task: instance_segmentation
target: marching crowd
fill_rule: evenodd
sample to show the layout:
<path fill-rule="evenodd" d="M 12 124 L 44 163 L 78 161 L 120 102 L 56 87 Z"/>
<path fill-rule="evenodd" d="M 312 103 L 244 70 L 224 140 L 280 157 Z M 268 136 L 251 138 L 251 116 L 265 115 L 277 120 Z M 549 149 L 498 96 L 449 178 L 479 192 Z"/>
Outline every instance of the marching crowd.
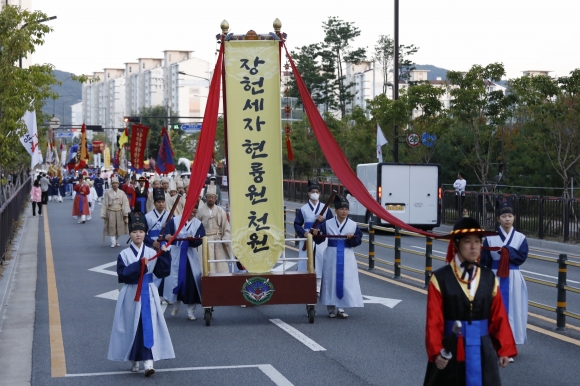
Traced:
<path fill-rule="evenodd" d="M 42 216 L 42 204 L 49 200 L 62 201 L 69 190 L 74 201 L 72 214 L 81 225 L 90 220 L 97 201 L 101 203 L 100 217 L 104 222 L 103 236 L 110 236 L 111 248 L 119 246 L 119 236 L 130 234 L 130 246 L 119 253 L 117 260 L 118 281 L 124 284 L 117 301 L 108 355 L 108 360 L 132 361 L 131 371 L 138 372 L 142 361 L 146 377 L 154 373 L 154 361 L 176 357 L 161 306 L 162 302 L 172 305 L 170 314 L 176 316 L 182 303 L 186 305 L 188 320 L 196 320 L 195 311 L 202 299 L 201 264 L 197 249 L 205 235 L 211 240 L 232 240 L 228 214 L 220 206 L 221 194 L 213 176 L 209 177 L 202 193 L 188 192 L 189 179 L 133 175 L 125 179 L 114 174 L 83 171 L 64 180 L 72 189 L 66 187 L 61 179 L 41 174 L 35 179 L 31 194 L 34 216 L 36 205 Z M 499 366 L 505 367 L 517 354 L 516 344 L 526 344 L 527 304 L 527 288 L 518 267 L 525 262 L 528 252 L 527 239 L 513 228 L 514 206 L 509 198 L 503 198 L 497 205 L 498 230 L 492 232 L 482 229 L 476 220 L 468 217 L 458 221 L 450 233 L 440 238 L 449 240 L 447 264 L 433 273 L 428 293 L 426 332 L 428 364 L 424 385 L 495 385 L 500 384 Z M 319 200 L 321 188 L 315 180 L 308 183 L 308 202 L 297 211 L 293 227 L 300 239 L 309 232 L 313 233 L 317 293 L 320 305 L 327 305 L 328 318 L 348 319 L 347 308 L 364 306 L 353 248 L 362 243 L 362 232 L 355 222 L 349 219 L 349 201 L 338 194 L 334 199 L 335 214 Z M 210 243 L 210 260 L 232 260 L 230 243 Z M 187 194 L 195 194 L 199 199 L 173 243 L 166 245 L 180 226 Z M 236 264 L 217 262 L 211 264 L 210 273 L 237 272 Z M 300 262 L 298 270 L 306 270 L 306 265 Z M 306 256 L 301 244 L 299 256 Z"/>

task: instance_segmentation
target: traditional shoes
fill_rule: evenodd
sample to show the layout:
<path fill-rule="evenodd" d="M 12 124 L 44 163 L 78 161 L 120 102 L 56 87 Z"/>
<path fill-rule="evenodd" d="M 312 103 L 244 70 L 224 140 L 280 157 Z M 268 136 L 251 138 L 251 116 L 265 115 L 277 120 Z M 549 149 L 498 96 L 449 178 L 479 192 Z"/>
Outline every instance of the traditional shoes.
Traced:
<path fill-rule="evenodd" d="M 145 360 L 144 363 L 145 372 L 145 376 L 148 377 L 154 374 L 155 372 L 154 368 L 153 367 L 153 360 Z"/>

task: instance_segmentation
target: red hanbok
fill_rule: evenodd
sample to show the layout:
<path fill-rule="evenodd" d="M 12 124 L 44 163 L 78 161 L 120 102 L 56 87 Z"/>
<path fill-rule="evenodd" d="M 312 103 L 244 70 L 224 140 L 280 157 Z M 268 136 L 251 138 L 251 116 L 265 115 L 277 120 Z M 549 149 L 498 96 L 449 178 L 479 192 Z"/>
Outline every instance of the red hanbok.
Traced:
<path fill-rule="evenodd" d="M 82 184 L 77 184 L 73 186 L 76 193 L 73 205 L 72 215 L 75 216 L 90 215 L 89 203 L 88 196 L 90 193 L 90 189 L 88 185 Z"/>

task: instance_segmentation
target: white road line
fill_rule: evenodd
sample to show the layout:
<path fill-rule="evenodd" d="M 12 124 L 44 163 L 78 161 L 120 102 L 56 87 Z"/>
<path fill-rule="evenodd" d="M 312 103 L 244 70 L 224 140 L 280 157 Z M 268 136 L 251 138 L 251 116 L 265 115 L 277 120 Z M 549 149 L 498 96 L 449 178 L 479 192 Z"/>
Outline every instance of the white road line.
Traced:
<path fill-rule="evenodd" d="M 549 278 L 556 280 L 559 278 L 554 276 L 542 274 L 530 271 L 520 269 L 521 272 L 535 275 Z M 580 284 L 580 282 L 568 279 L 565 281 L 573 283 Z"/>
<path fill-rule="evenodd" d="M 117 276 L 117 272 L 115 271 L 106 270 L 106 268 L 113 266 L 117 264 L 117 261 L 113 261 L 115 262 L 108 263 L 89 269 L 89 271 L 93 271 L 94 272 L 107 274 Z"/>
<path fill-rule="evenodd" d="M 157 369 L 154 371 L 158 372 L 167 372 L 190 371 L 217 370 L 230 369 L 257 368 L 272 380 L 277 386 L 292 386 L 294 385 L 270 364 L 261 364 L 257 365 L 222 366 L 191 367 L 181 368 Z M 92 377 L 99 376 L 122 375 L 142 374 L 140 373 L 133 373 L 128 370 L 127 371 L 92 373 L 66 374 L 65 377 Z"/>
<path fill-rule="evenodd" d="M 326 351 L 326 349 L 296 329 L 279 319 L 270 319 L 270 323 L 271 322 L 276 325 L 289 334 L 305 345 L 313 351 Z"/>

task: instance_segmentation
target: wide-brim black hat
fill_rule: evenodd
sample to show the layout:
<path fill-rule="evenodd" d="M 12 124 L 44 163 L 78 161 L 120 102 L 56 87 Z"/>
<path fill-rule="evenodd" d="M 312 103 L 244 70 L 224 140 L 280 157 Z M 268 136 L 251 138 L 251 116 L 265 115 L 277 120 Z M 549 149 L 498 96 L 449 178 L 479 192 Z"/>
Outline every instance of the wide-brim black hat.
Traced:
<path fill-rule="evenodd" d="M 128 222 L 129 232 L 131 232 L 141 230 L 145 232 L 147 232 L 147 223 L 145 218 L 145 214 L 140 212 L 132 212 L 130 213 L 129 214 L 129 224 Z"/>
<path fill-rule="evenodd" d="M 481 227 L 478 221 L 470 217 L 464 217 L 457 221 L 454 225 L 453 230 L 449 234 L 435 237 L 438 239 L 445 239 L 449 240 L 459 238 L 470 235 L 475 235 L 483 237 L 490 236 L 497 236 L 497 233 L 494 231 L 488 231 L 482 228 Z"/>

